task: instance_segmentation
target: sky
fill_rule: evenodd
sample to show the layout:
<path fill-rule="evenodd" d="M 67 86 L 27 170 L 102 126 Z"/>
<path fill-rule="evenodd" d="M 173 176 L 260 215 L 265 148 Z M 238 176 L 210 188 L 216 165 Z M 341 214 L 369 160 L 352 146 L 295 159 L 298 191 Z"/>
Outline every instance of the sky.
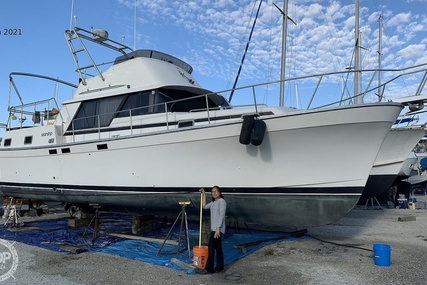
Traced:
<path fill-rule="evenodd" d="M 193 0 L 181 1 L 165 0 L 40 0 L 2 1 L 0 12 L 0 123 L 7 120 L 10 72 L 29 72 L 57 78 L 77 84 L 78 80 L 74 62 L 64 36 L 64 31 L 76 26 L 86 29 L 106 29 L 110 39 L 123 43 L 134 49 L 153 49 L 170 54 L 187 62 L 194 68 L 193 75 L 202 87 L 214 91 L 230 89 L 233 85 L 249 38 L 259 1 L 245 0 Z M 354 1 L 289 0 L 288 15 L 297 25 L 288 22 L 286 78 L 344 70 L 355 65 L 352 61 L 354 49 Z M 427 62 L 427 0 L 360 0 L 360 28 L 362 36 L 362 68 L 378 68 L 379 16 L 383 16 L 382 43 L 382 68 L 397 69 Z M 264 0 L 261 7 L 237 85 L 237 86 L 280 80 L 282 16 L 273 3 L 283 9 L 283 1 Z M 16 84 L 25 103 L 56 96 L 60 102 L 71 98 L 73 90 L 61 87 L 57 93 L 54 83 L 41 83 L 26 79 Z M 311 80 L 311 86 L 288 83 L 286 87 L 285 105 L 305 108 L 310 100 L 315 82 Z M 387 89 L 388 99 L 415 94 L 419 78 L 413 77 Z M 257 102 L 272 105 L 280 104 L 276 86 L 257 90 Z M 342 81 L 332 81 L 328 91 L 331 96 L 328 100 L 337 100 L 341 97 Z M 107 62 L 120 55 L 95 51 L 96 60 Z M 232 104 L 247 104 L 248 94 L 234 97 Z M 362 88 L 368 86 L 371 75 L 363 73 Z M 17 35 L 8 35 L 8 31 L 16 31 Z M 422 93 L 427 94 L 427 86 Z"/>

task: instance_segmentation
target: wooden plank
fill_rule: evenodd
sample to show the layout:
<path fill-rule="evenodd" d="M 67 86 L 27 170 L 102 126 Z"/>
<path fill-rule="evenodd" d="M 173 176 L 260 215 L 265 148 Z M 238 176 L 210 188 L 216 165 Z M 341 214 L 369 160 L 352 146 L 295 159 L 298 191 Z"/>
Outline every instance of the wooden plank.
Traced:
<path fill-rule="evenodd" d="M 74 246 L 68 245 L 60 245 L 59 247 L 64 250 L 72 253 L 77 254 L 87 251 L 87 249 Z"/>
<path fill-rule="evenodd" d="M 144 237 L 131 235 L 116 233 L 109 233 L 109 235 L 124 238 L 129 239 L 140 240 L 144 240 L 148 242 L 156 242 L 163 243 L 164 241 L 164 239 L 160 239 L 156 238 Z M 168 240 L 164 243 L 176 246 L 178 246 L 178 241 Z"/>
<path fill-rule="evenodd" d="M 175 258 L 171 258 L 171 263 L 172 263 L 182 268 L 184 268 L 192 270 L 196 269 L 196 267 L 194 265 L 190 264 L 187 263 L 182 261 Z"/>
<path fill-rule="evenodd" d="M 416 221 L 416 217 L 414 216 L 407 216 L 403 217 L 398 217 L 398 221 L 403 222 L 412 221 Z"/>
<path fill-rule="evenodd" d="M 234 248 L 241 248 L 249 246 L 258 245 L 262 243 L 270 241 L 275 240 L 287 239 L 289 237 L 287 236 L 280 236 L 278 237 L 270 238 L 262 240 L 255 241 L 242 244 L 236 245 L 234 245 Z"/>
<path fill-rule="evenodd" d="M 286 239 L 289 237 L 287 236 L 278 236 L 280 237 L 270 238 L 262 240 L 255 241 L 242 244 L 235 245 L 232 247 L 239 249 L 241 249 L 242 253 L 246 253 L 247 251 L 246 247 L 251 246 L 258 245 L 265 242 L 276 240 Z"/>

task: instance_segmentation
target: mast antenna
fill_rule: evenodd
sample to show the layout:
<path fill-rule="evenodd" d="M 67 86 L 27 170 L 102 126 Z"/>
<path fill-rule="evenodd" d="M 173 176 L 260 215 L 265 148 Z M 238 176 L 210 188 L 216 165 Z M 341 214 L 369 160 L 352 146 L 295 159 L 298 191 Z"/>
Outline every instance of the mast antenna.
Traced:
<path fill-rule="evenodd" d="M 136 24 L 137 18 L 136 19 L 137 9 L 137 4 L 136 0 L 134 2 L 134 50 L 136 50 L 137 36 Z"/>
<path fill-rule="evenodd" d="M 74 0 L 71 0 L 71 5 L 70 20 L 70 26 L 69 30 L 73 29 L 72 28 L 73 13 L 74 5 Z"/>

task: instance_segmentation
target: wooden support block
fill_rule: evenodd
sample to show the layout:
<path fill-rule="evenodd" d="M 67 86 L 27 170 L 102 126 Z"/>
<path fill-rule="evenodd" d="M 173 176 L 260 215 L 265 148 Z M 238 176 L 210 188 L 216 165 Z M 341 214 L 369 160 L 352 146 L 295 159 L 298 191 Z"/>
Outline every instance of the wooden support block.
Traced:
<path fill-rule="evenodd" d="M 416 217 L 414 216 L 407 216 L 403 217 L 398 217 L 398 221 L 403 222 L 412 221 L 416 221 Z"/>
<path fill-rule="evenodd" d="M 33 208 L 32 208 L 27 212 L 27 216 L 34 217 L 38 216 L 37 215 L 37 210 Z"/>
<path fill-rule="evenodd" d="M 138 215 L 132 217 L 132 234 L 138 235 L 139 234 L 147 233 L 153 230 L 154 228 L 155 220 L 155 216 L 153 215 Z"/>
<path fill-rule="evenodd" d="M 90 224 L 91 220 L 92 219 L 86 218 L 77 219 L 75 218 L 71 218 L 69 219 L 68 220 L 68 226 L 74 228 L 82 227 L 84 226 L 88 226 Z"/>

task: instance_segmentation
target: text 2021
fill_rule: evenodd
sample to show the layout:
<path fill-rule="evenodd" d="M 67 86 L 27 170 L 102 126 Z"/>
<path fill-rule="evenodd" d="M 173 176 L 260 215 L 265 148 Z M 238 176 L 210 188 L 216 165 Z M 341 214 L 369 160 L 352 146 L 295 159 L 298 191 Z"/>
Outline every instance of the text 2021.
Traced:
<path fill-rule="evenodd" d="M 0 35 L 9 36 L 18 36 L 22 35 L 22 33 L 21 29 L 16 29 L 12 28 L 6 29 L 8 28 L 3 28 L 5 29 L 0 30 Z"/>

